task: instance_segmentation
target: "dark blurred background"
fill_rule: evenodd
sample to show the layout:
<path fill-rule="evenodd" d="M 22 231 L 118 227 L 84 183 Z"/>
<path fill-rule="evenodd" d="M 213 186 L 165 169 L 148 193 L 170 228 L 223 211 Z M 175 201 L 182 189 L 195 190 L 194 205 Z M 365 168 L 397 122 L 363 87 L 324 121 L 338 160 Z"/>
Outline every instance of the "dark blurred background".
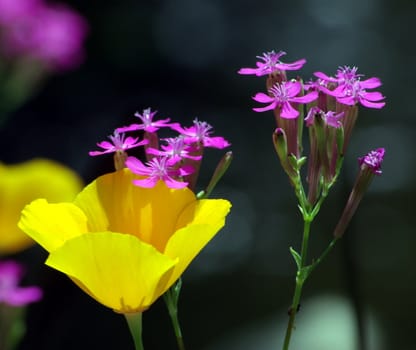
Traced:
<path fill-rule="evenodd" d="M 0 131 L 0 159 L 7 164 L 42 156 L 60 161 L 75 169 L 87 182 L 112 169 L 111 156 L 92 158 L 87 154 L 116 127 L 134 122 L 133 114 L 148 107 L 158 110 L 160 115 L 188 125 L 197 117 L 213 125 L 217 134 L 226 137 L 232 144 L 234 161 L 213 195 L 232 200 L 233 208 L 226 226 L 193 263 L 183 277 L 184 284 L 180 300 L 180 317 L 188 350 L 223 350 L 280 349 L 293 290 L 295 265 L 287 247 L 299 247 L 302 225 L 294 195 L 280 167 L 271 142 L 274 121 L 272 113 L 256 113 L 251 110 L 255 103 L 249 98 L 264 88 L 264 79 L 236 74 L 238 68 L 255 66 L 255 56 L 273 49 L 288 52 L 281 60 L 288 62 L 303 58 L 309 61 L 299 73 L 306 80 L 317 70 L 333 74 L 340 65 L 358 66 L 361 73 L 382 78 L 387 104 L 383 110 L 361 109 L 346 159 L 344 172 L 312 227 L 310 257 L 317 256 L 329 241 L 357 172 L 356 158 L 375 148 L 386 147 L 382 176 L 375 179 L 345 236 L 327 259 L 313 274 L 306 284 L 292 346 L 293 350 L 369 350 L 414 349 L 416 301 L 415 257 L 416 237 L 413 223 L 415 186 L 414 179 L 415 118 L 412 106 L 414 95 L 415 30 L 416 2 L 409 0 L 332 1 L 328 0 L 264 1 L 229 0 L 89 1 L 66 1 L 88 19 L 90 26 L 86 61 L 78 70 L 52 76 L 31 99 L 15 112 Z M 123 317 L 100 305 L 81 291 L 65 276 L 43 265 L 47 254 L 37 246 L 20 255 L 30 263 L 30 280 L 45 290 L 45 300 L 29 307 L 27 336 L 19 349 L 132 349 L 133 345 Z M 175 339 L 163 301 L 159 300 L 144 316 L 144 341 L 146 349 L 175 349 Z M 203 164 L 199 187 L 204 187 L 223 151 L 209 150 Z"/>

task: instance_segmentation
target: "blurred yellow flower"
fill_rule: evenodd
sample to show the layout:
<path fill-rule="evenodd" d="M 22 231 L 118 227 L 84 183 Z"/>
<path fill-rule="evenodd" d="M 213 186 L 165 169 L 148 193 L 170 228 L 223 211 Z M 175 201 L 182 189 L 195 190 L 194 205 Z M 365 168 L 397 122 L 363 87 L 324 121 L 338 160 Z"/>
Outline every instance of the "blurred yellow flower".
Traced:
<path fill-rule="evenodd" d="M 23 210 L 19 227 L 46 249 L 50 253 L 46 264 L 66 274 L 81 288 L 88 294 L 102 304 L 120 313 L 143 312 L 177 280 L 197 254 L 223 226 L 231 205 L 228 201 L 220 199 L 197 200 L 193 192 L 188 189 L 170 189 L 160 180 L 154 188 L 142 188 L 132 184 L 133 179 L 139 178 L 126 169 L 99 177 L 85 188 L 72 203 L 49 204 L 44 198 L 34 201 Z"/>
<path fill-rule="evenodd" d="M 35 199 L 40 197 L 47 198 L 50 202 L 68 201 L 73 200 L 82 187 L 82 182 L 79 176 L 75 172 L 64 166 L 56 162 L 45 159 L 35 159 L 25 162 L 12 165 L 7 165 L 0 163 L 0 255 L 11 254 L 22 250 L 28 247 L 34 243 L 32 239 L 22 232 L 17 226 L 23 207 Z"/>

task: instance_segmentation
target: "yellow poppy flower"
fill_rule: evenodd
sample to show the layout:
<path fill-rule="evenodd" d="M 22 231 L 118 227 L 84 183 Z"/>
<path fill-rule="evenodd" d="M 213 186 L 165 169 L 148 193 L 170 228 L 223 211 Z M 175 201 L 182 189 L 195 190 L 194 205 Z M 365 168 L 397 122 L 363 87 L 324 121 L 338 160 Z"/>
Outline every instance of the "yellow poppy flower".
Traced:
<path fill-rule="evenodd" d="M 34 243 L 32 239 L 21 231 L 17 226 L 21 212 L 24 206 L 36 198 L 43 197 L 53 202 L 73 200 L 82 187 L 82 182 L 79 176 L 75 172 L 64 166 L 56 162 L 45 159 L 35 159 L 21 163 L 12 165 L 0 164 L 0 255 L 14 253 L 22 250 L 30 246 Z"/>
<path fill-rule="evenodd" d="M 125 169 L 99 177 L 83 190 L 72 203 L 49 204 L 44 198 L 34 201 L 23 210 L 19 227 L 46 249 L 50 253 L 46 264 L 66 274 L 81 288 L 100 303 L 120 313 L 143 312 L 177 280 L 197 254 L 223 226 L 231 205 L 228 201 L 220 199 L 197 200 L 193 192 L 188 189 L 170 189 L 161 181 L 153 188 L 142 188 L 132 184 L 133 179 L 138 178 L 129 169 Z"/>

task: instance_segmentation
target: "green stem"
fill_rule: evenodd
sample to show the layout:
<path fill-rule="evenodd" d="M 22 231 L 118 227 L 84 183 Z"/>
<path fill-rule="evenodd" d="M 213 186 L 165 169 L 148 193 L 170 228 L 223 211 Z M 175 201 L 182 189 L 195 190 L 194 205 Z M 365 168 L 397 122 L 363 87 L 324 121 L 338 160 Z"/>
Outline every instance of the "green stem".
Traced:
<path fill-rule="evenodd" d="M 142 313 L 128 313 L 124 314 L 128 324 L 129 328 L 130 331 L 134 341 L 135 349 L 136 350 L 144 350 L 144 349 L 142 341 Z"/>
<path fill-rule="evenodd" d="M 306 262 L 308 246 L 311 220 L 304 215 L 304 226 L 302 244 L 300 257 L 301 257 L 296 277 L 296 281 L 294 293 L 291 306 L 288 312 L 289 318 L 284 341 L 283 350 L 288 350 L 290 342 L 296 316 L 299 308 L 303 285 L 308 275 L 306 268 Z"/>
<path fill-rule="evenodd" d="M 328 254 L 333 248 L 339 239 L 339 237 L 334 237 L 327 247 L 323 252 L 319 258 L 314 261 L 310 267 L 309 272 L 310 273 L 323 261 Z"/>
<path fill-rule="evenodd" d="M 164 299 L 167 306 L 176 338 L 177 344 L 179 350 L 185 350 L 185 347 L 181 329 L 178 317 L 178 300 L 181 287 L 181 280 L 178 280 L 164 295 Z"/>

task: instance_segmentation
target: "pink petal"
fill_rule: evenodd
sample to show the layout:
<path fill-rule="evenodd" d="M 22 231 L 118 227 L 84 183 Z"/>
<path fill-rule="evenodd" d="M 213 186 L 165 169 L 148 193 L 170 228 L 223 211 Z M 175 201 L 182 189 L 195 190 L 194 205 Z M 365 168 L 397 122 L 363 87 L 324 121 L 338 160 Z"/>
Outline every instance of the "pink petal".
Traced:
<path fill-rule="evenodd" d="M 225 148 L 231 145 L 230 144 L 230 143 L 222 137 L 209 137 L 204 140 L 204 146 L 209 147 L 211 147 L 221 149 Z"/>
<path fill-rule="evenodd" d="M 297 117 L 298 117 L 299 113 L 289 102 L 285 102 L 284 104 L 283 102 L 282 109 L 280 115 L 282 118 L 289 119 L 293 119 Z"/>
<path fill-rule="evenodd" d="M 157 179 L 153 177 L 148 177 L 148 178 L 140 180 L 140 179 L 133 180 L 133 184 L 138 186 L 140 187 L 149 188 L 153 188 L 156 184 L 158 180 L 159 179 Z"/>
<path fill-rule="evenodd" d="M 317 91 L 313 91 L 303 96 L 295 97 L 291 99 L 291 101 L 301 103 L 308 103 L 313 101 L 317 99 L 318 97 L 318 93 Z"/>
<path fill-rule="evenodd" d="M 188 184 L 187 182 L 183 182 L 177 181 L 171 178 L 172 177 L 167 177 L 164 181 L 169 188 L 178 189 L 185 188 Z"/>
<path fill-rule="evenodd" d="M 253 111 L 260 112 L 269 111 L 267 110 L 272 110 L 277 107 L 277 102 L 274 102 L 269 105 L 264 107 L 261 107 L 253 108 Z"/>
<path fill-rule="evenodd" d="M 302 59 L 295 61 L 291 63 L 283 63 L 278 66 L 282 67 L 279 69 L 286 70 L 296 70 L 301 69 L 306 62 L 306 59 Z"/>
<path fill-rule="evenodd" d="M 380 92 L 379 92 L 366 92 L 364 96 L 364 99 L 371 101 L 379 101 L 385 98 L 384 97 Z"/>
<path fill-rule="evenodd" d="M 130 131 L 141 130 L 143 127 L 141 125 L 137 124 L 130 124 L 132 125 L 121 127 L 116 129 L 117 132 L 122 133 Z"/>
<path fill-rule="evenodd" d="M 290 81 L 285 83 L 285 89 L 287 90 L 288 94 L 290 97 L 294 97 L 298 95 L 301 90 L 301 85 L 299 82 L 295 81 Z"/>
<path fill-rule="evenodd" d="M 238 74 L 245 75 L 250 75 L 255 74 L 256 76 L 258 69 L 250 68 L 241 68 L 238 72 Z"/>
<path fill-rule="evenodd" d="M 368 79 L 367 79 L 363 81 L 360 81 L 360 86 L 363 88 L 367 89 L 376 88 L 382 85 L 382 84 L 379 78 L 373 77 Z"/>
<path fill-rule="evenodd" d="M 379 109 L 383 108 L 385 104 L 385 102 L 373 102 L 365 100 L 366 99 L 361 99 L 360 102 L 363 106 L 370 108 L 374 108 Z"/>
<path fill-rule="evenodd" d="M 333 81 L 336 79 L 334 79 L 322 72 L 315 72 L 313 73 L 317 78 L 327 81 Z"/>
<path fill-rule="evenodd" d="M 141 175 L 147 175 L 150 173 L 150 169 L 143 164 L 140 160 L 135 157 L 131 156 L 129 156 L 126 161 L 125 164 L 133 173 Z"/>
<path fill-rule="evenodd" d="M 98 143 L 97 142 L 97 146 L 98 146 L 105 149 L 114 149 L 114 145 L 111 143 L 107 141 L 103 141 Z"/>
<path fill-rule="evenodd" d="M 266 94 L 262 93 L 257 93 L 256 95 L 252 97 L 252 99 L 258 102 L 265 103 L 269 103 L 274 101 L 275 99 Z"/>

